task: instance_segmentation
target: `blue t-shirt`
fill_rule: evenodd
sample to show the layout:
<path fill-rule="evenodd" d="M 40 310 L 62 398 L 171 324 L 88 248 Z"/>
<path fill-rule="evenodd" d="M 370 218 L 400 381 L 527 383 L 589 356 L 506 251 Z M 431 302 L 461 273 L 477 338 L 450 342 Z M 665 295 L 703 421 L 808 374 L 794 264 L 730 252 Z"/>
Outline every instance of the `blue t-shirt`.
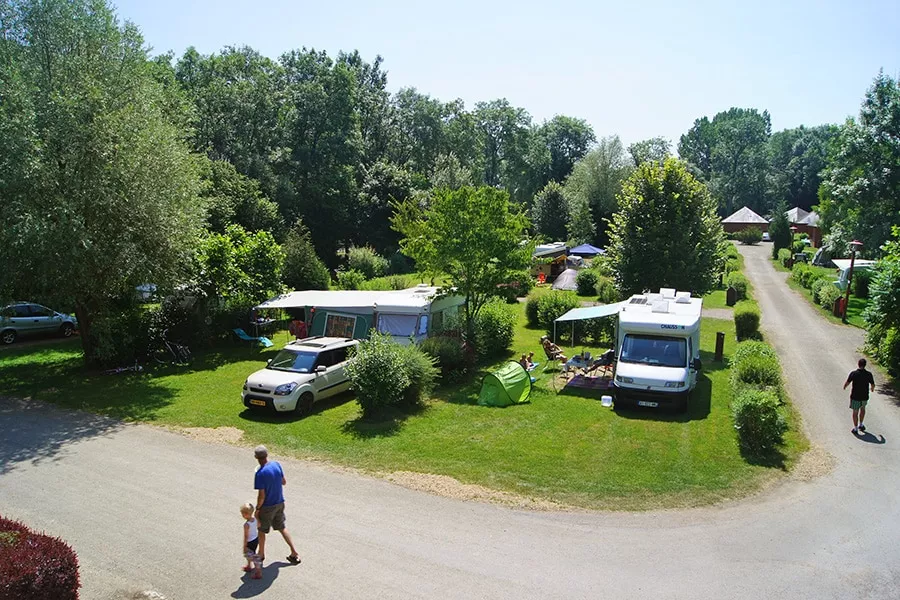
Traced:
<path fill-rule="evenodd" d="M 282 481 L 283 477 L 283 472 L 279 463 L 275 461 L 268 461 L 266 464 L 258 468 L 255 475 L 255 489 L 265 491 L 263 506 L 270 506 L 282 503 L 284 502 Z"/>

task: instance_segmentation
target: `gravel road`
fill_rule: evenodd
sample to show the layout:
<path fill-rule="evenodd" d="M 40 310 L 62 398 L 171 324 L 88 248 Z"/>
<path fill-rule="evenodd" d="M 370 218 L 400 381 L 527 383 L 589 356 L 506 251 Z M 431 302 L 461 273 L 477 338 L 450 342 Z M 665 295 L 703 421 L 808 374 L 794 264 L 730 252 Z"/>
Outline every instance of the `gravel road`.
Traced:
<path fill-rule="evenodd" d="M 764 331 L 782 355 L 790 389 L 815 448 L 802 471 L 755 497 L 711 508 L 641 513 L 531 512 L 434 496 L 314 463 L 279 458 L 286 470 L 287 521 L 304 560 L 296 567 L 276 559 L 287 554 L 283 541 L 272 537 L 264 580 L 252 582 L 240 573 L 238 504 L 252 498 L 253 455 L 245 448 L 207 443 L 144 425 L 125 425 L 99 417 L 10 400 L 0 402 L 0 512 L 67 539 L 79 553 L 84 600 L 134 598 L 149 590 L 166 599 L 204 600 L 261 596 L 275 600 L 291 598 L 592 598 L 900 598 L 900 513 L 897 446 L 900 442 L 900 413 L 895 402 L 879 389 L 870 403 L 869 432 L 864 438 L 853 437 L 842 382 L 855 363 L 862 332 L 827 322 L 786 286 L 765 259 L 770 246 L 740 247 L 762 311 Z"/>

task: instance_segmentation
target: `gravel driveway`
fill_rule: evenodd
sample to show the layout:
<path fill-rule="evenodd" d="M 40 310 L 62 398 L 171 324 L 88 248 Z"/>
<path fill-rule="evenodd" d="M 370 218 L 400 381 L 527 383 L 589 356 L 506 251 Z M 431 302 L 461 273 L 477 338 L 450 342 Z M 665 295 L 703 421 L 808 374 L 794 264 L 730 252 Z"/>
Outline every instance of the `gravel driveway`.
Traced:
<path fill-rule="evenodd" d="M 304 561 L 297 567 L 276 559 L 287 551 L 280 539 L 272 538 L 264 580 L 252 581 L 240 576 L 238 504 L 252 498 L 253 455 L 244 448 L 206 443 L 146 426 L 124 425 L 94 416 L 0 400 L 0 511 L 67 539 L 80 555 L 84 599 L 128 598 L 150 589 L 169 599 L 204 600 L 234 598 L 434 598 L 891 598 L 900 597 L 898 472 L 900 437 L 898 407 L 879 390 L 870 404 L 869 433 L 863 440 L 850 435 L 849 409 L 840 385 L 856 360 L 862 332 L 825 321 L 784 283 L 765 259 L 769 246 L 740 247 L 762 311 L 765 333 L 782 355 L 791 394 L 801 411 L 815 449 L 798 473 L 758 496 L 712 508 L 630 514 L 531 512 L 434 496 L 314 463 L 282 459 L 286 474 L 287 521 Z"/>

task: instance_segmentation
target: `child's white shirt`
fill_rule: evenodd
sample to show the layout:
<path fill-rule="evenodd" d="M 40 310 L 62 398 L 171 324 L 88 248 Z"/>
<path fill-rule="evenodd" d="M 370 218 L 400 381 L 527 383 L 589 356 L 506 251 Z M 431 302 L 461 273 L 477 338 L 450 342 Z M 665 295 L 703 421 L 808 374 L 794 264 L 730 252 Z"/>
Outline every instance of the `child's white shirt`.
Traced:
<path fill-rule="evenodd" d="M 245 521 L 245 524 L 249 526 L 247 534 L 247 541 L 250 542 L 258 538 L 258 526 L 257 521 L 254 517 Z"/>

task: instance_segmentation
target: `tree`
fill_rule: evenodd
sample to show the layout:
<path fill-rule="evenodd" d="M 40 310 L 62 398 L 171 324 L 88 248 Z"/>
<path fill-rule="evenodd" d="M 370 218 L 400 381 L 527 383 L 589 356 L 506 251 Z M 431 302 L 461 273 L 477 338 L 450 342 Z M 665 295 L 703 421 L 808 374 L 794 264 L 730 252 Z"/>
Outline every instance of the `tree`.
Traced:
<path fill-rule="evenodd" d="M 284 225 L 278 210 L 278 206 L 261 193 L 258 182 L 239 173 L 230 162 L 222 160 L 205 161 L 204 170 L 201 180 L 201 196 L 206 202 L 208 227 L 212 232 L 223 233 L 228 225 L 237 224 L 249 231 L 267 231 L 280 238 L 283 233 Z"/>
<path fill-rule="evenodd" d="M 776 206 L 769 224 L 768 229 L 773 246 L 772 251 L 773 258 L 777 258 L 778 252 L 781 248 L 791 248 L 792 242 L 792 233 L 790 229 L 791 225 L 788 219 L 787 214 L 788 208 L 783 199 Z"/>
<path fill-rule="evenodd" d="M 635 165 L 639 165 L 645 162 L 652 161 L 662 161 L 670 155 L 670 145 L 669 141 L 661 137 L 655 137 L 628 145 L 628 151 Z"/>
<path fill-rule="evenodd" d="M 798 206 L 808 211 L 817 203 L 822 171 L 826 165 L 829 144 L 836 136 L 839 129 L 831 124 L 818 127 L 810 128 L 802 127 L 775 132 L 770 138 L 768 143 L 769 167 L 768 183 L 769 189 L 768 194 L 774 201 L 785 200 L 789 207 Z"/>
<path fill-rule="evenodd" d="M 892 226 L 900 224 L 900 88 L 897 81 L 880 73 L 867 91 L 861 107 L 858 120 L 848 120 L 841 129 L 835 150 L 823 175 L 823 184 L 820 193 L 820 212 L 826 227 L 839 222 L 854 236 L 862 242 L 868 251 L 877 254 L 881 246 L 890 239 Z"/>
<path fill-rule="evenodd" d="M 281 287 L 281 279 L 285 256 L 283 251 L 268 231 L 249 233 L 238 225 L 229 225 L 224 234 L 212 233 L 201 242 L 198 254 L 203 287 L 209 297 L 220 298 L 243 305 L 260 303 L 278 293 Z"/>
<path fill-rule="evenodd" d="M 608 247 L 610 264 L 614 271 L 617 285 L 623 293 L 629 294 L 669 287 L 701 295 L 714 288 L 724 258 L 725 240 L 714 201 L 705 186 L 688 172 L 686 164 L 672 157 L 661 163 L 648 162 L 640 165 L 624 184 L 619 199 L 620 208 L 610 223 L 611 243 Z"/>
<path fill-rule="evenodd" d="M 585 120 L 561 115 L 557 115 L 541 126 L 539 134 L 550 151 L 549 181 L 563 182 L 568 177 L 577 161 L 584 157 L 590 148 L 597 140 L 591 127 Z"/>
<path fill-rule="evenodd" d="M 552 241 L 566 239 L 566 229 L 568 221 L 568 204 L 563 193 L 562 185 L 554 181 L 550 181 L 535 197 L 531 211 L 532 223 L 537 234 Z"/>
<path fill-rule="evenodd" d="M 282 247 L 285 253 L 284 266 L 284 283 L 290 290 L 325 290 L 329 289 L 331 279 L 328 269 L 315 253 L 308 231 L 300 219 L 288 232 Z"/>
<path fill-rule="evenodd" d="M 430 175 L 443 148 L 445 141 L 444 123 L 445 107 L 440 101 L 420 93 L 414 88 L 403 88 L 396 93 L 392 99 L 391 126 L 391 143 L 388 149 L 388 157 L 392 162 L 405 167 L 414 172 Z"/>
<path fill-rule="evenodd" d="M 591 243 L 597 240 L 596 229 L 590 207 L 586 199 L 577 196 L 569 200 L 568 208 L 569 218 L 567 225 L 568 241 L 574 245 L 579 245 L 585 243 Z"/>
<path fill-rule="evenodd" d="M 110 309 L 115 299 L 132 293 L 135 285 L 150 281 L 164 288 L 184 278 L 202 222 L 196 162 L 191 156 L 180 127 L 187 117 L 170 113 L 177 105 L 155 77 L 158 67 L 148 60 L 141 35 L 131 23 L 120 26 L 107 3 L 90 0 L 8 0 L 1 6 L 0 79 L 4 83 L 0 114 L 0 198 L 0 271 L 16 277 L 3 277 L 0 286 L 11 296 L 42 298 L 76 308 L 86 362 L 97 362 L 91 323 Z"/>
<path fill-rule="evenodd" d="M 680 158 L 697 169 L 701 173 L 705 181 L 709 181 L 712 173 L 712 151 L 715 140 L 714 126 L 705 116 L 696 120 L 687 133 L 681 136 L 678 146 L 678 153 Z"/>
<path fill-rule="evenodd" d="M 599 240 L 584 240 L 586 241 L 606 243 L 606 220 L 615 212 L 617 205 L 616 197 L 624 180 L 631 172 L 633 165 L 617 135 L 601 139 L 596 147 L 577 163 L 564 185 L 565 194 L 570 204 L 570 214 L 574 217 L 587 204 L 592 214 L 592 227 L 599 236 Z M 587 231 L 581 228 L 583 234 Z"/>
<path fill-rule="evenodd" d="M 433 191 L 429 207 L 423 211 L 413 199 L 397 205 L 392 222 L 397 231 L 403 235 L 400 245 L 402 253 L 415 260 L 419 269 L 433 276 L 445 275 L 449 278 L 451 287 L 466 298 L 465 319 L 467 340 L 474 341 L 474 323 L 481 309 L 490 297 L 498 295 L 499 287 L 530 265 L 533 244 L 522 244 L 528 224 L 527 218 L 511 204 L 507 193 L 490 187 L 464 187 L 457 190 L 438 189 Z"/>
<path fill-rule="evenodd" d="M 511 106 L 506 99 L 477 103 L 474 118 L 483 144 L 484 162 L 483 183 L 490 186 L 500 186 L 511 171 L 515 172 L 523 161 L 531 120 L 530 115 L 523 109 Z"/>
<path fill-rule="evenodd" d="M 363 180 L 360 189 L 358 222 L 355 240 L 358 245 L 370 244 L 374 250 L 383 255 L 389 255 L 397 249 L 399 240 L 395 231 L 391 229 L 390 221 L 393 211 L 391 203 L 404 201 L 413 194 L 411 176 L 403 169 L 393 164 L 379 161 L 364 171 Z"/>

